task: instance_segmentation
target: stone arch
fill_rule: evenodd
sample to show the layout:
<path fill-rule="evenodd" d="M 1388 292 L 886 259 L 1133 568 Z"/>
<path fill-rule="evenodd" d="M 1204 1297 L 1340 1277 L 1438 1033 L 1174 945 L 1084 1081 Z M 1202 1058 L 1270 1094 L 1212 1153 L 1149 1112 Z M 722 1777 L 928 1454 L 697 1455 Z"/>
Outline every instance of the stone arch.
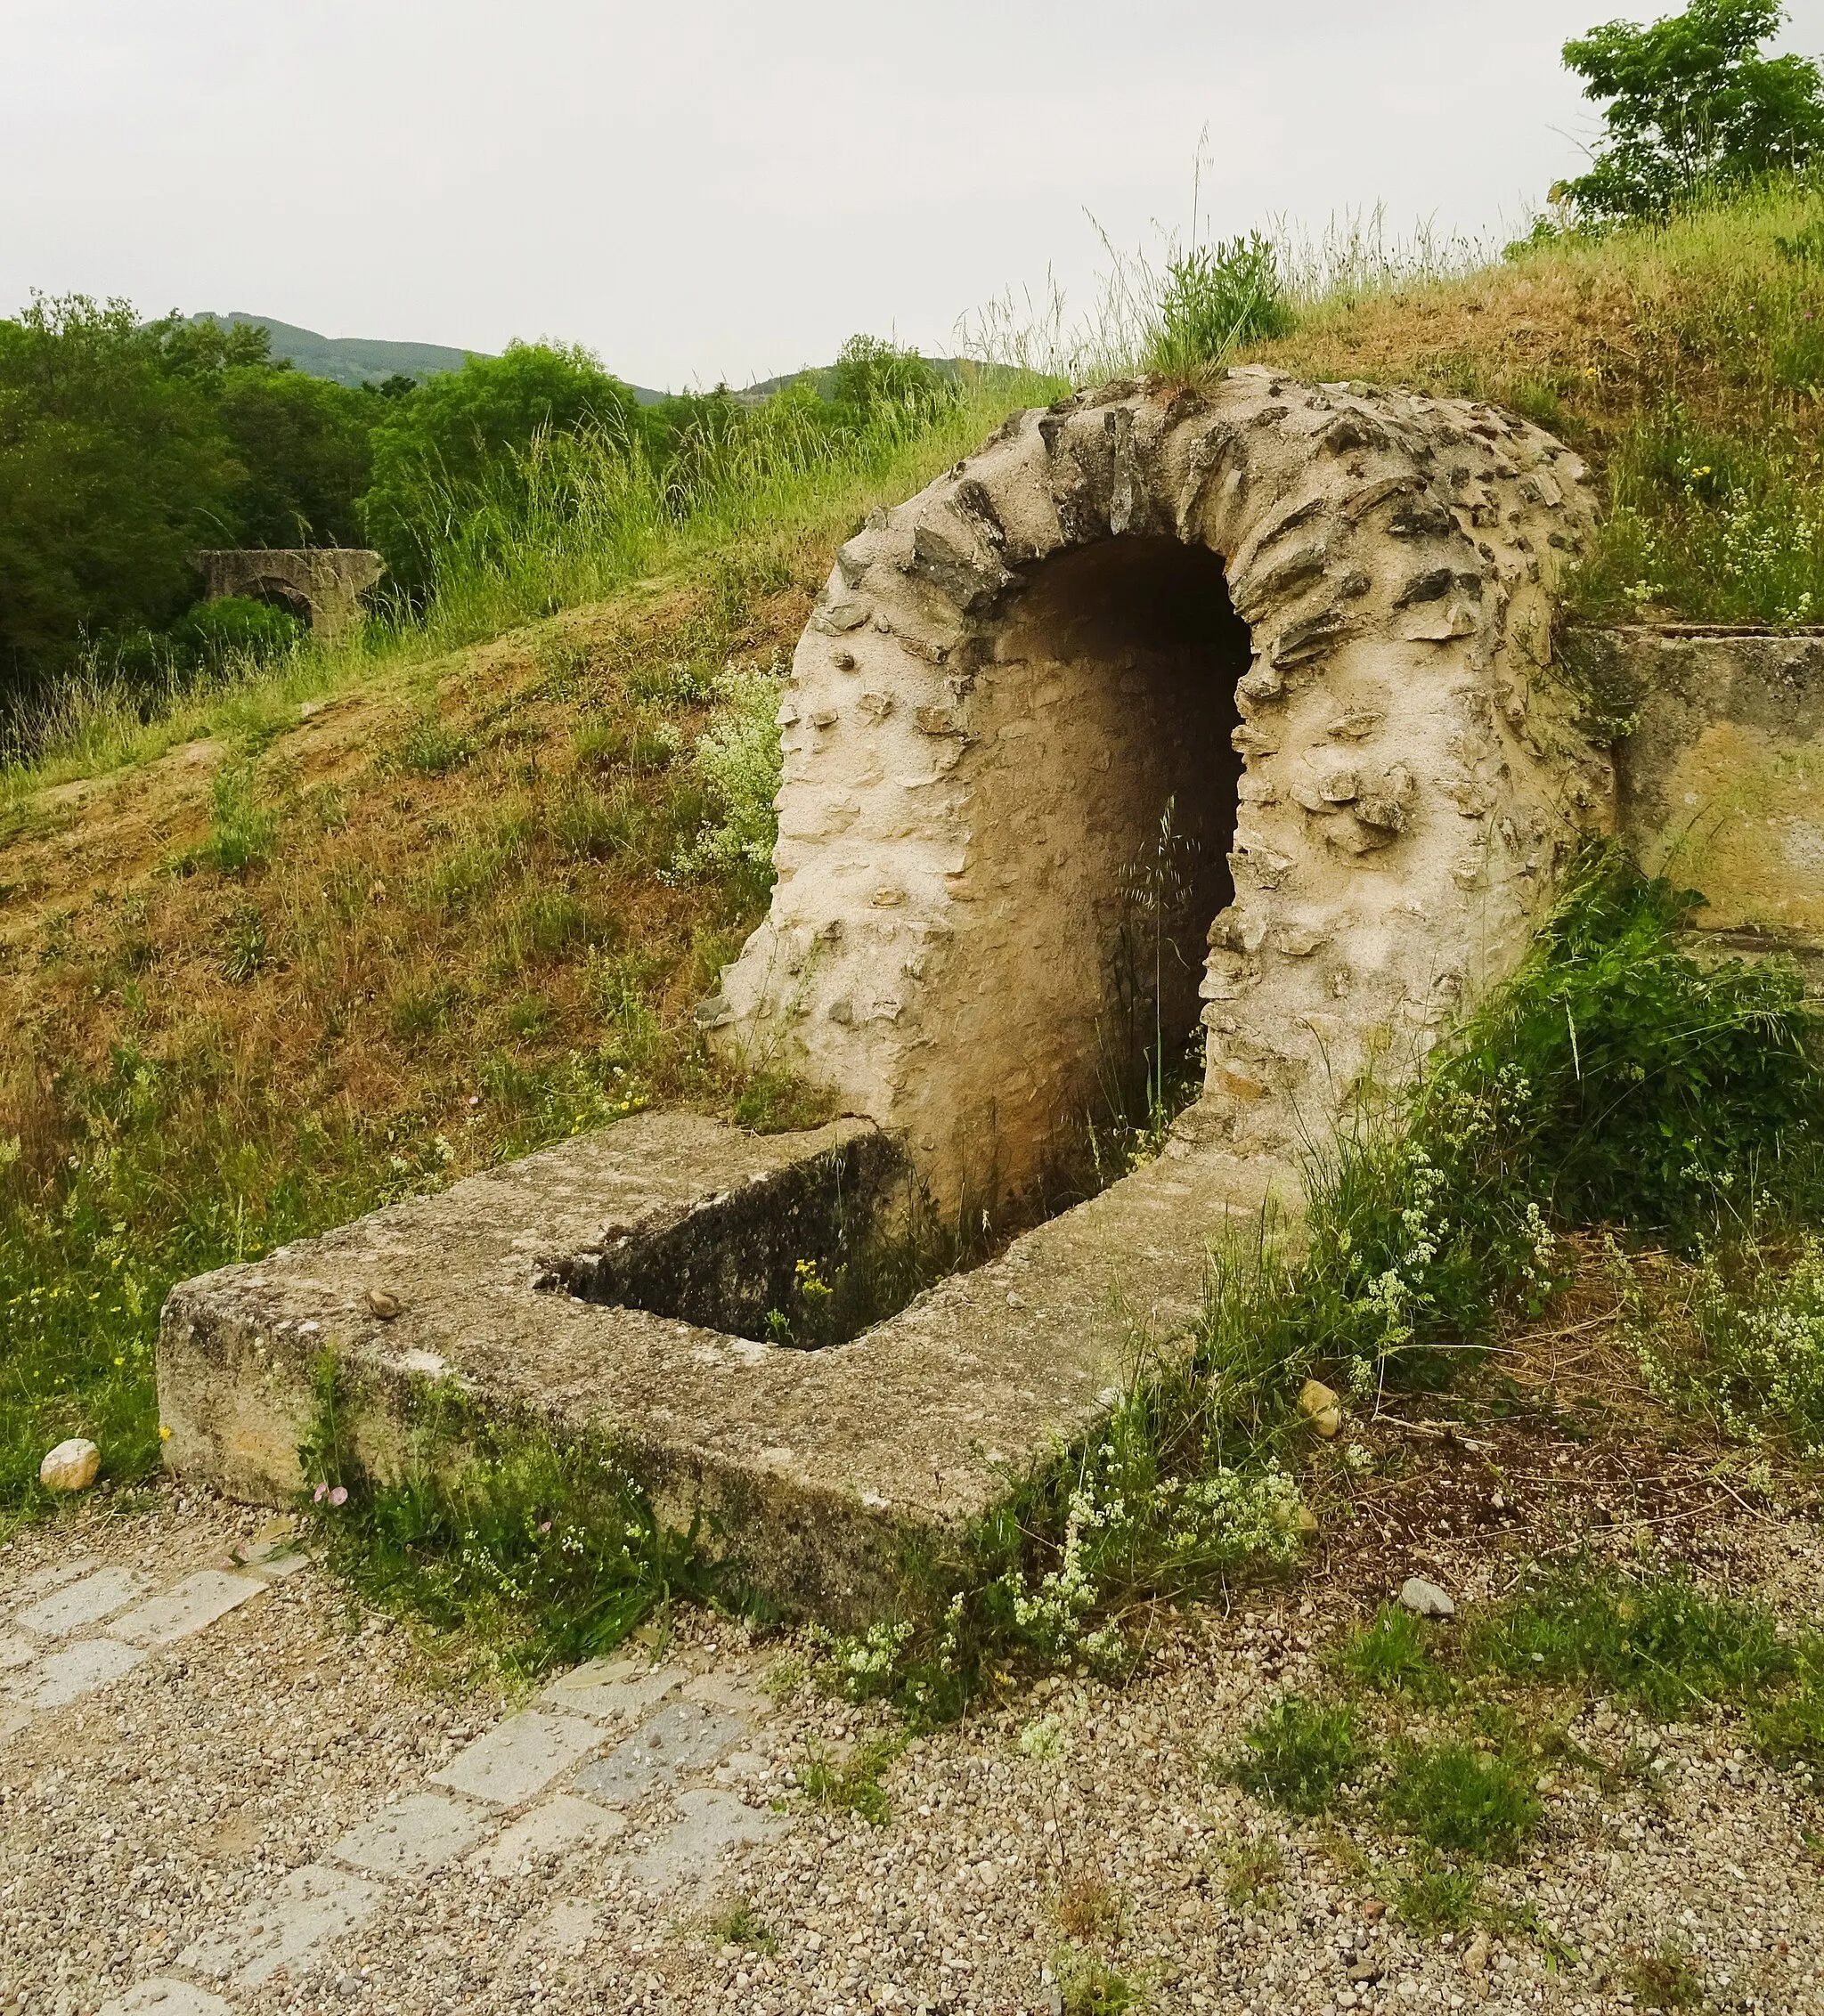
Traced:
<path fill-rule="evenodd" d="M 1199 393 L 1120 384 L 1013 417 L 980 451 L 848 541 L 796 652 L 780 718 L 785 760 L 774 902 L 704 1016 L 747 1056 L 790 1065 L 837 1089 L 848 1108 L 898 1130 L 940 1196 L 982 1181 L 1016 1190 L 1039 1175 L 1092 1070 L 1118 858 L 1169 799 L 1195 837 L 1202 915 L 1194 959 L 1207 1077 L 1193 1129 L 1234 1156 L 1284 1158 L 1372 1074 L 1396 1077 L 1475 996 L 1512 969 L 1584 828 L 1606 823 L 1613 798 L 1606 759 L 1576 732 L 1572 699 L 1551 672 L 1552 585 L 1593 516 L 1583 464 L 1540 429 L 1486 405 L 1346 386 L 1304 386 L 1250 366 Z"/>
<path fill-rule="evenodd" d="M 205 579 L 207 599 L 241 595 L 280 604 L 304 619 L 322 642 L 336 643 L 361 622 L 361 597 L 379 581 L 386 567 L 379 554 L 363 549 L 204 549 L 190 557 Z"/>

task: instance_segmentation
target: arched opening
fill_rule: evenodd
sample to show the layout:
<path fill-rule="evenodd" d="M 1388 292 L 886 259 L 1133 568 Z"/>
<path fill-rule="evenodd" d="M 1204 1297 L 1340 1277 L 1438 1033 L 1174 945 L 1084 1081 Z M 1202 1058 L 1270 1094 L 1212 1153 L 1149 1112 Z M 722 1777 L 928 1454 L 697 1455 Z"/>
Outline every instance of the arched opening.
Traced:
<path fill-rule="evenodd" d="M 1056 1158 L 1088 1119 L 1144 1116 L 1191 1067 L 1201 1080 L 1200 994 L 1210 923 L 1233 895 L 1230 865 L 1242 760 L 1234 748 L 1236 683 L 1250 665 L 1250 632 L 1233 607 L 1220 557 L 1201 547 L 1151 537 L 1110 539 L 1034 565 L 982 671 L 968 714 L 983 758 L 977 772 L 973 841 L 980 857 L 971 950 L 985 1049 L 998 1066 L 989 1099 L 1000 1149 L 1014 1167 Z"/>
<path fill-rule="evenodd" d="M 294 617 L 307 628 L 313 627 L 315 609 L 309 597 L 289 582 L 268 577 L 255 581 L 246 590 L 248 596 Z"/>

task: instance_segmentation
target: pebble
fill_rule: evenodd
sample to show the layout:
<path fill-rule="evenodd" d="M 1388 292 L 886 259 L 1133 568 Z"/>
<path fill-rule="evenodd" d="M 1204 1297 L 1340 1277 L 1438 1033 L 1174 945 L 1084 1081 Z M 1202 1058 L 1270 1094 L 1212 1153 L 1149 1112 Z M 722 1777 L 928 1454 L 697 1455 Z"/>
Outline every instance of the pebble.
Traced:
<path fill-rule="evenodd" d="M 47 1451 L 40 1465 L 39 1481 L 45 1489 L 60 1492 L 75 1492 L 86 1489 L 94 1482 L 99 1471 L 100 1453 L 97 1444 L 85 1438 L 69 1438 Z"/>
<path fill-rule="evenodd" d="M 1447 1618 L 1455 1615 L 1456 1604 L 1445 1590 L 1433 1581 L 1419 1577 L 1411 1577 L 1404 1583 L 1399 1593 L 1399 1603 L 1408 1610 L 1425 1617 Z"/>

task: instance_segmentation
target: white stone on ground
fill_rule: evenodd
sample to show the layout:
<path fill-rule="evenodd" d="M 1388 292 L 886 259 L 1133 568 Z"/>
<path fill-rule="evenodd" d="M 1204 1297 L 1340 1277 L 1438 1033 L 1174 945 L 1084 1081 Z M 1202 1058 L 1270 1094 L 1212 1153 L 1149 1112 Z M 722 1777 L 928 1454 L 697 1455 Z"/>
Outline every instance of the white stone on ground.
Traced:
<path fill-rule="evenodd" d="M 1399 1594 L 1399 1601 L 1404 1607 L 1421 1616 L 1448 1618 L 1455 1614 L 1456 1605 L 1453 1598 L 1438 1585 L 1423 1578 L 1413 1577 L 1405 1581 Z"/>
<path fill-rule="evenodd" d="M 498 1805 L 511 1807 L 536 1795 L 557 1776 L 601 1742 L 601 1732 L 589 1720 L 530 1709 L 499 1724 L 473 1741 L 442 1770 L 432 1774 L 432 1782 Z"/>
<path fill-rule="evenodd" d="M 490 1822 L 486 1813 L 468 1802 L 428 1792 L 411 1795 L 386 1807 L 341 1837 L 328 1852 L 332 1858 L 378 1876 L 411 1878 L 421 1875 L 465 1853 L 481 1838 Z"/>
<path fill-rule="evenodd" d="M 149 1600 L 110 1626 L 110 1634 L 133 1643 L 149 1646 L 164 1646 L 202 1630 L 237 1606 L 267 1589 L 265 1581 L 207 1568 L 191 1574 L 172 1589 Z"/>
<path fill-rule="evenodd" d="M 69 1438 L 47 1452 L 40 1464 L 39 1481 L 45 1489 L 60 1492 L 72 1492 L 83 1490 L 92 1484 L 99 1471 L 100 1453 L 96 1443 L 85 1438 Z"/>
<path fill-rule="evenodd" d="M 224 1926 L 206 1933 L 180 1954 L 176 1963 L 186 1971 L 252 1988 L 263 1984 L 281 1968 L 289 1968 L 321 1947 L 354 1929 L 371 1914 L 384 1895 L 380 1885 L 366 1877 L 314 1863 L 290 1872 L 266 1901 L 248 1905 Z"/>
<path fill-rule="evenodd" d="M 98 1622 L 119 1610 L 151 1586 L 151 1578 L 142 1572 L 124 1567 L 110 1567 L 66 1585 L 16 1614 L 13 1623 L 42 1638 L 59 1638 Z"/>

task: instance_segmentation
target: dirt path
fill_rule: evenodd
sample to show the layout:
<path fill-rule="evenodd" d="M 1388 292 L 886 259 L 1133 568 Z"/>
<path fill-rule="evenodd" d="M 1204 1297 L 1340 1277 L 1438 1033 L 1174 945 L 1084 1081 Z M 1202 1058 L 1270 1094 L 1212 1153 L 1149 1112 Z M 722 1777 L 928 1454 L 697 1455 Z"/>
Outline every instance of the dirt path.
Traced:
<path fill-rule="evenodd" d="M 160 1490 L 151 1510 L 123 1518 L 91 1509 L 0 1550 L 0 2011 L 63 2015 L 247 2012 L 661 2011 L 1039 2012 L 1065 2007 L 1073 1965 L 1099 1954 L 1161 2012 L 1641 2008 L 1641 1963 L 1676 1947 L 1721 2009 L 1824 2011 L 1824 1898 L 1806 1835 L 1820 1824 L 1811 1790 L 1748 1758 L 1726 1723 L 1661 1733 L 1599 1703 L 1572 1732 L 1614 1775 L 1553 1782 L 1536 1850 L 1489 1882 L 1542 1929 L 1476 1939 L 1414 1934 L 1382 1912 L 1372 1846 L 1260 1809 L 1211 1769 L 1267 1697 L 1310 1671 L 1315 1646 L 1356 1604 L 1343 1578 L 1256 1597 L 1254 1610 L 1177 1619 L 1141 1676 L 1124 1690 L 1075 1677 L 908 1748 L 884 1771 L 887 1823 L 809 1801 L 799 1785 L 816 1753 L 839 1763 L 888 1723 L 793 1682 L 808 1648 L 707 1617 L 687 1616 L 655 1665 L 645 1650 L 517 1696 L 451 1679 L 398 1625 L 368 1614 L 253 1513 Z M 1734 1540 L 1815 1592 L 1824 1556 L 1815 1529 L 1761 1520 Z M 1471 1539 L 1432 1565 L 1467 1592 L 1486 1573 L 1487 1549 Z M 1643 1743 L 1658 1755 L 1653 1784 L 1618 1768 Z M 1251 1844 L 1258 1894 L 1235 1885 L 1237 1850 Z"/>

